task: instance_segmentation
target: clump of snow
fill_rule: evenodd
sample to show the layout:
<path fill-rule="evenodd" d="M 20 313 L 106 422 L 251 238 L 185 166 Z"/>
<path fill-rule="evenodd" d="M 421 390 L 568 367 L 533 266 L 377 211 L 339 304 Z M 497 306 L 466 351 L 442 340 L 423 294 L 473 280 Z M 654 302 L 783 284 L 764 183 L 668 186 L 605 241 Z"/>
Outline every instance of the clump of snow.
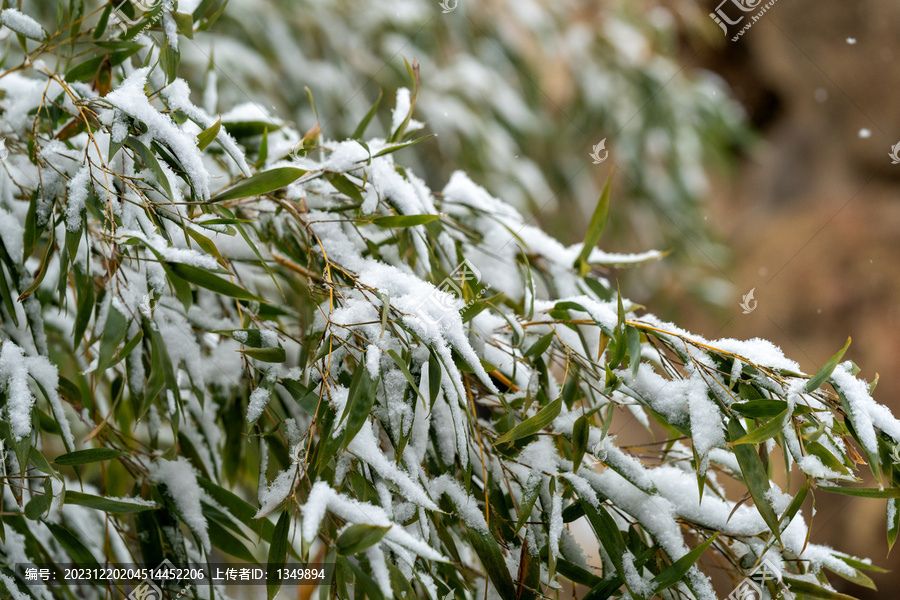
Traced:
<path fill-rule="evenodd" d="M 278 473 L 274 480 L 263 489 L 258 492 L 260 507 L 254 518 L 261 518 L 270 513 L 292 492 L 294 486 L 298 480 L 298 471 L 296 467 L 292 467 Z"/>
<path fill-rule="evenodd" d="M 246 418 L 248 423 L 254 423 L 262 414 L 270 398 L 270 391 L 264 387 L 260 386 L 255 389 L 250 395 Z"/>
<path fill-rule="evenodd" d="M 475 499 L 467 495 L 458 482 L 451 478 L 447 473 L 429 482 L 429 489 L 434 497 L 438 498 L 445 493 L 456 508 L 460 518 L 467 526 L 484 534 L 491 534 L 485 518 Z"/>
<path fill-rule="evenodd" d="M 9 8 L 0 12 L 0 23 L 12 30 L 30 39 L 41 41 L 47 39 L 47 33 L 41 25 L 31 17 L 13 8 Z"/>
<path fill-rule="evenodd" d="M 21 264 L 23 260 L 24 243 L 23 239 L 24 233 L 24 227 L 17 218 L 6 210 L 0 207 L 0 240 L 12 260 L 16 264 Z"/>
<path fill-rule="evenodd" d="M 168 494 L 174 502 L 183 520 L 197 537 L 201 546 L 207 554 L 210 550 L 210 541 L 207 521 L 202 511 L 201 501 L 203 494 L 197 481 L 197 471 L 185 457 L 179 457 L 175 460 L 157 459 L 151 464 L 150 475 L 153 481 L 159 484 L 165 485 Z"/>
<path fill-rule="evenodd" d="M 29 388 L 27 379 L 28 374 L 22 349 L 9 340 L 4 340 L 0 349 L 0 383 L 7 397 L 6 411 L 8 416 L 12 434 L 17 441 L 29 436 L 32 430 L 32 410 L 35 400 Z"/>
<path fill-rule="evenodd" d="M 66 210 L 66 226 L 68 231 L 74 233 L 79 232 L 82 226 L 82 214 L 84 211 L 89 192 L 88 186 L 91 184 L 91 174 L 89 165 L 84 165 L 68 183 L 68 198 Z"/>
<path fill-rule="evenodd" d="M 170 117 L 161 113 L 152 106 L 144 90 L 150 70 L 148 66 L 133 72 L 121 85 L 106 96 L 105 100 L 115 107 L 144 123 L 148 129 L 147 135 L 170 148 L 185 169 L 194 188 L 201 200 L 208 200 L 210 195 L 209 188 L 209 173 L 204 164 L 201 153 L 197 145 L 197 139 L 181 130 Z"/>
<path fill-rule="evenodd" d="M 862 444 L 868 453 L 874 456 L 878 456 L 878 445 L 875 427 L 877 427 L 893 438 L 896 442 L 900 442 L 900 422 L 893 415 L 889 408 L 876 402 L 869 394 L 866 382 L 856 378 L 852 373 L 852 364 L 848 361 L 837 366 L 831 375 L 831 381 L 847 401 L 851 411 L 853 423 Z"/>

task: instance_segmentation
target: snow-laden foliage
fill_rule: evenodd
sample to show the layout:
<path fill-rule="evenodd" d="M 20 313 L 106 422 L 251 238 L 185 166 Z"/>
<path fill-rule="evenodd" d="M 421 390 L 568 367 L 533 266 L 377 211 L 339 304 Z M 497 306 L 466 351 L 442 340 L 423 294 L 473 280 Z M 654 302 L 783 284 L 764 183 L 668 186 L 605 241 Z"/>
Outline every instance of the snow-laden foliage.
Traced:
<path fill-rule="evenodd" d="M 673 259 L 691 267 L 680 270 L 681 286 L 702 292 L 707 301 L 723 302 L 722 286 L 708 279 L 710 260 L 719 265 L 728 259 L 724 248 L 711 239 L 700 209 L 708 190 L 707 167 L 727 162 L 727 149 L 746 142 L 741 110 L 717 75 L 699 68 L 692 50 L 679 51 L 678 37 L 706 27 L 714 37 L 720 33 L 703 8 L 690 1 L 673 4 L 654 0 L 636 7 L 631 0 L 580 3 L 572 0 L 446 0 L 444 13 L 440 0 L 373 2 L 358 0 L 231 0 L 211 31 L 199 31 L 181 44 L 182 76 L 206 88 L 196 99 L 211 115 L 241 105 L 265 122 L 273 111 L 282 118 L 308 124 L 321 117 L 321 124 L 334 139 L 348 138 L 382 91 L 381 111 L 393 103 L 393 90 L 408 84 L 401 57 L 416 57 L 422 65 L 423 86 L 416 102 L 416 117 L 406 129 L 422 128 L 438 137 L 404 161 L 428 183 L 438 188 L 458 168 L 515 207 L 526 212 L 542 209 L 542 218 L 566 222 L 566 214 L 588 214 L 602 186 L 606 166 L 614 162 L 622 175 L 619 190 L 620 218 L 609 228 L 613 240 L 638 240 L 632 247 L 653 246 L 678 249 Z M 387 138 L 396 127 L 396 121 L 372 122 L 371 133 Z M 592 165 L 591 150 L 605 139 L 605 166 Z M 38 5 L 51 22 L 56 16 L 55 2 Z M 664 279 L 657 273 L 641 285 L 654 291 Z M 180 0 L 181 12 L 194 12 L 199 0 Z M 307 87 L 317 96 L 318 118 L 307 101 Z"/>
<path fill-rule="evenodd" d="M 420 70 L 410 65 L 408 92 L 399 92 L 390 135 L 335 141 L 310 126 L 307 134 L 243 106 L 219 116 L 200 107 L 187 82 L 177 78 L 177 36 L 208 26 L 224 3 L 197 2 L 193 16 L 164 5 L 124 32 L 110 20 L 111 6 L 88 16 L 61 14 L 59 32 L 23 44 L 28 56 L 0 73 L 0 132 L 11 152 L 0 168 L 0 430 L 3 476 L 0 584 L 15 598 L 75 597 L 73 590 L 26 584 L 10 567 L 19 562 L 203 562 L 229 556 L 277 563 L 289 558 L 336 564 L 324 597 L 535 598 L 574 583 L 591 589 L 589 596 L 717 598 L 705 569 L 727 566 L 735 582 L 766 559 L 793 593 L 826 594 L 828 572 L 862 583 L 868 563 L 814 543 L 801 507 L 806 496 L 825 491 L 888 498 L 888 538 L 897 536 L 895 466 L 900 424 L 838 355 L 811 378 L 768 341 L 706 340 L 661 321 L 619 295 L 605 276 L 609 267 L 649 260 L 660 254 L 616 255 L 596 249 L 613 193 L 606 187 L 590 225 L 587 244 L 562 245 L 460 171 L 435 193 L 401 160 L 431 143 L 411 144 Z M 654 434 L 655 442 L 637 447 L 619 443 L 616 432 L 633 420 Z M 782 458 L 796 485 L 780 487 L 770 473 Z M 865 464 L 881 487 L 849 487 Z M 121 583 L 109 580 L 104 588 L 78 588 L 99 599 Z M 194 597 L 222 597 L 215 587 L 197 586 Z M 585 551 L 598 554 L 603 569 L 591 568 Z"/>

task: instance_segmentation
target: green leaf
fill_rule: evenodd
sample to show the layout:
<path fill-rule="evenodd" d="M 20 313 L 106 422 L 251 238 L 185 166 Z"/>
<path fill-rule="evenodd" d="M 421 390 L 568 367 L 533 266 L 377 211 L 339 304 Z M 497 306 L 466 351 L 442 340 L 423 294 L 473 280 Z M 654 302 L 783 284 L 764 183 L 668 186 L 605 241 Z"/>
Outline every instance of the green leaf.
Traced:
<path fill-rule="evenodd" d="M 227 528 L 212 521 L 208 529 L 209 536 L 211 545 L 221 551 L 235 557 L 247 562 L 254 563 L 258 562 L 251 552 L 239 539 L 228 532 Z"/>
<path fill-rule="evenodd" d="M 562 404 L 562 399 L 561 397 L 542 408 L 538 413 L 515 426 L 514 428 L 507 432 L 494 442 L 494 446 L 517 440 L 534 434 L 542 430 L 550 424 L 559 415 Z"/>
<path fill-rule="evenodd" d="M 575 583 L 592 588 L 602 583 L 603 579 L 587 570 L 560 557 L 557 561 L 557 572 L 564 577 Z"/>
<path fill-rule="evenodd" d="M 175 198 L 173 193 L 167 176 L 160 165 L 158 160 L 153 151 L 136 138 L 130 135 L 126 140 L 125 144 L 139 155 L 143 164 L 151 170 L 156 180 L 164 189 L 171 202 L 175 203 Z"/>
<path fill-rule="evenodd" d="M 206 149 L 217 137 L 221 129 L 221 116 L 216 123 L 199 134 L 198 136 L 199 149 L 202 151 Z"/>
<path fill-rule="evenodd" d="M 221 202 L 263 195 L 285 187 L 302 177 L 307 171 L 291 167 L 283 167 L 259 173 L 241 182 L 235 186 L 212 198 L 211 202 Z"/>
<path fill-rule="evenodd" d="M 160 508 L 158 506 L 146 505 L 130 502 L 114 500 L 104 497 L 96 496 L 74 491 L 66 491 L 65 503 L 69 504 L 82 506 L 113 514 L 131 514 Z"/>
<path fill-rule="evenodd" d="M 518 596 L 498 542 L 490 533 L 467 527 L 468 536 L 475 551 L 482 563 L 484 570 L 490 578 L 501 600 L 518 600 Z"/>
<path fill-rule="evenodd" d="M 369 124 L 376 113 L 382 98 L 383 93 L 381 89 L 379 89 L 379 93 L 375 102 L 362 120 L 358 125 L 354 132 L 350 137 L 350 139 L 362 139 L 363 136 Z"/>
<path fill-rule="evenodd" d="M 625 330 L 631 369 L 632 380 L 636 380 L 641 360 L 640 333 L 634 326 L 626 325 Z"/>
<path fill-rule="evenodd" d="M 91 448 L 67 453 L 59 456 L 52 462 L 62 466 L 71 466 L 103 461 L 115 459 L 126 455 L 126 453 L 110 448 Z"/>
<path fill-rule="evenodd" d="M 577 472 L 586 450 L 589 438 L 590 430 L 590 421 L 586 415 L 582 415 L 575 422 L 573 426 L 573 435 L 572 439 L 573 449 L 573 472 Z"/>
<path fill-rule="evenodd" d="M 29 502 L 26 504 L 24 512 L 27 519 L 34 520 L 38 520 L 49 508 L 51 504 L 52 496 L 47 494 L 34 494 Z"/>
<path fill-rule="evenodd" d="M 271 347 L 267 348 L 249 348 L 239 349 L 238 352 L 240 352 L 251 358 L 264 362 L 273 363 L 283 363 L 286 359 L 286 351 L 281 347 Z"/>
<path fill-rule="evenodd" d="M 800 488 L 785 512 L 784 512 L 779 520 L 779 530 L 791 522 L 801 507 L 811 487 L 808 481 Z"/>
<path fill-rule="evenodd" d="M 425 214 L 421 215 L 397 215 L 385 216 L 374 218 L 371 222 L 376 225 L 383 228 L 401 228 L 427 224 L 436 220 L 440 219 L 440 215 Z"/>
<path fill-rule="evenodd" d="M 193 15 L 175 11 L 171 11 L 171 14 L 175 22 L 177 28 L 180 33 L 189 39 L 193 39 Z"/>
<path fill-rule="evenodd" d="M 788 416 L 788 409 L 785 409 L 782 413 L 769 421 L 764 425 L 752 431 L 731 443 L 732 446 L 742 444 L 759 444 L 781 433 L 785 420 Z"/>
<path fill-rule="evenodd" d="M 288 547 L 288 537 L 290 526 L 290 515 L 288 510 L 286 509 L 279 518 L 274 531 L 271 544 L 269 550 L 267 562 L 267 596 L 268 600 L 272 600 L 278 592 L 281 586 L 281 579 L 278 575 L 278 569 L 283 568 L 286 562 Z"/>
<path fill-rule="evenodd" d="M 524 352 L 523 356 L 533 358 L 541 357 L 549 347 L 553 340 L 555 334 L 553 332 L 549 332 L 541 337 L 535 342 Z"/>
<path fill-rule="evenodd" d="M 359 364 L 355 372 L 349 388 L 347 402 L 341 417 L 341 421 L 346 417 L 347 423 L 344 435 L 344 446 L 348 445 L 358 433 L 368 418 L 376 399 L 375 388 L 375 383 L 369 375 L 368 370 L 364 364 Z"/>
<path fill-rule="evenodd" d="M 601 238 L 607 222 L 609 213 L 611 184 L 613 179 L 614 169 L 610 173 L 593 214 L 589 223 L 587 232 L 582 247 L 582 249 L 576 261 L 576 265 L 586 263 L 591 253 L 598 243 Z"/>
<path fill-rule="evenodd" d="M 840 362 L 843 356 L 851 343 L 851 339 L 849 336 L 847 341 L 843 348 L 839 351 L 814 375 L 809 379 L 806 385 L 806 391 L 811 392 L 819 388 L 822 384 L 826 382 Z"/>
<path fill-rule="evenodd" d="M 886 499 L 895 498 L 900 498 L 900 488 L 888 488 L 884 489 L 872 488 L 844 487 L 840 486 L 819 486 L 818 489 L 827 492 L 855 497 L 874 498 Z"/>
<path fill-rule="evenodd" d="M 651 597 L 659 595 L 663 590 L 667 589 L 682 580 L 688 571 L 718 536 L 718 531 L 713 536 L 686 554 L 664 570 L 650 582 L 653 590 L 650 595 Z"/>
<path fill-rule="evenodd" d="M 127 333 L 128 327 L 128 321 L 125 315 L 120 312 L 115 306 L 111 306 L 108 313 L 100 343 L 96 372 L 101 373 L 114 364 L 118 363 L 122 358 L 116 356 L 116 351 L 119 345 L 124 339 Z"/>
<path fill-rule="evenodd" d="M 96 561 L 93 555 L 83 543 L 63 526 L 48 522 L 43 522 L 60 545 L 67 553 L 74 563 L 84 567 L 92 566 L 96 566 Z"/>
<path fill-rule="evenodd" d="M 770 487 L 770 481 L 760 457 L 755 448 L 747 444 L 733 445 L 733 450 L 742 472 L 744 480 L 758 511 L 778 541 L 781 542 L 777 516 L 768 498 L 767 493 Z M 737 419 L 730 419 L 728 426 L 728 432 L 730 440 L 738 440 L 746 435 L 744 428 Z"/>
<path fill-rule="evenodd" d="M 432 407 L 436 400 L 440 391 L 440 386 L 442 378 L 442 371 L 439 358 L 432 352 L 429 357 L 428 366 L 428 377 L 430 404 Z"/>
<path fill-rule="evenodd" d="M 378 526 L 360 523 L 351 525 L 338 537 L 336 544 L 337 553 L 340 555 L 351 555 L 361 552 L 367 548 L 372 546 L 380 541 L 392 526 Z"/>
<path fill-rule="evenodd" d="M 437 134 L 430 134 L 408 142 L 387 147 L 378 152 L 371 157 L 375 158 L 380 157 L 417 144 L 436 135 Z"/>
<path fill-rule="evenodd" d="M 787 407 L 787 402 L 782 400 L 760 399 L 734 403 L 729 407 L 744 416 L 755 418 L 772 418 L 785 411 Z"/>
<path fill-rule="evenodd" d="M 330 173 L 326 175 L 327 180 L 340 192 L 352 199 L 362 204 L 364 199 L 358 187 L 350 181 L 347 177 L 342 174 L 336 173 Z"/>
<path fill-rule="evenodd" d="M 789 588 L 792 593 L 815 598 L 819 598 L 827 600 L 856 600 L 854 597 L 838 592 L 827 590 L 811 582 L 784 576 L 783 581 Z"/>
<path fill-rule="evenodd" d="M 613 519 L 602 505 L 595 507 L 583 499 L 578 501 L 584 510 L 589 522 L 595 533 L 600 544 L 606 551 L 612 561 L 617 573 L 624 573 L 623 558 L 626 549 L 626 545 L 621 532 Z M 637 592 L 629 589 L 633 595 Z"/>
<path fill-rule="evenodd" d="M 257 296 L 227 280 L 219 277 L 204 269 L 182 263 L 168 262 L 165 264 L 177 275 L 184 280 L 210 290 L 219 294 L 239 299 L 261 302 L 266 304 L 267 300 Z"/>
<path fill-rule="evenodd" d="M 515 534 L 519 532 L 524 524 L 528 519 L 532 511 L 535 504 L 541 488 L 540 476 L 535 474 L 531 474 L 526 482 L 525 491 L 523 495 L 522 501 L 519 507 L 519 514 L 515 530 Z"/>

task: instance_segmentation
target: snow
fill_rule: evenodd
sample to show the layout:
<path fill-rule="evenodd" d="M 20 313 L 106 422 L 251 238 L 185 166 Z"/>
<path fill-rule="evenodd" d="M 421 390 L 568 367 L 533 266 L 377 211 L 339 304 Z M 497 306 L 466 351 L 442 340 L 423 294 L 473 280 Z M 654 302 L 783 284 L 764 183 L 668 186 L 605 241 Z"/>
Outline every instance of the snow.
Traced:
<path fill-rule="evenodd" d="M 215 125 L 217 121 L 203 110 L 195 106 L 190 100 L 190 90 L 188 84 L 183 80 L 178 78 L 162 90 L 162 94 L 171 108 L 182 112 L 205 130 Z M 239 147 L 236 141 L 226 130 L 222 125 L 216 138 L 231 157 L 246 177 L 250 177 L 252 173 L 243 152 Z"/>
<path fill-rule="evenodd" d="M 41 386 L 46 393 L 54 415 L 60 427 L 62 436 L 67 448 L 71 451 L 75 449 L 75 442 L 68 419 L 64 411 L 62 402 L 57 391 L 59 385 L 58 368 L 44 356 L 32 356 L 24 359 L 28 372 Z"/>
<path fill-rule="evenodd" d="M 467 526 L 483 534 L 490 535 L 490 531 L 484 516 L 475 499 L 467 495 L 459 483 L 447 474 L 443 474 L 429 483 L 429 489 L 434 497 L 438 499 L 441 495 L 446 494 L 455 507 L 460 518 Z"/>
<path fill-rule="evenodd" d="M 152 106 L 144 90 L 150 70 L 148 66 L 135 71 L 117 88 L 108 94 L 104 99 L 110 104 L 144 123 L 148 129 L 148 136 L 170 148 L 185 169 L 194 188 L 201 200 L 209 200 L 209 174 L 205 166 L 195 137 L 182 131 L 169 116 L 162 114 Z"/>
<path fill-rule="evenodd" d="M 254 518 L 259 519 L 270 513 L 288 497 L 293 490 L 294 486 L 298 481 L 298 471 L 297 467 L 291 467 L 280 472 L 271 483 L 259 491 L 260 507 Z M 261 477 L 264 481 L 264 473 L 261 473 Z"/>
<path fill-rule="evenodd" d="M 12 30 L 30 39 L 41 41 L 47 39 L 47 33 L 41 25 L 31 17 L 15 9 L 9 8 L 0 12 L 0 23 Z"/>
<path fill-rule="evenodd" d="M 246 418 L 247 422 L 253 424 L 261 416 L 270 398 L 270 391 L 261 386 L 255 389 L 250 395 Z"/>
<path fill-rule="evenodd" d="M 30 596 L 21 591 L 16 584 L 15 579 L 4 573 L 0 573 L 0 581 L 2 581 L 11 595 L 12 600 L 32 600 Z"/>
<path fill-rule="evenodd" d="M 17 218 L 6 210 L 0 207 L 0 240 L 10 257 L 16 265 L 20 265 L 23 261 L 24 243 L 23 239 L 24 233 L 24 227 Z"/>
<path fill-rule="evenodd" d="M 749 340 L 719 339 L 710 344 L 716 348 L 739 355 L 753 363 L 777 369 L 782 369 L 798 373 L 802 372 L 796 362 L 785 357 L 782 350 L 770 341 L 758 338 Z"/>
<path fill-rule="evenodd" d="M 634 564 L 635 558 L 629 549 L 622 555 L 624 578 L 627 586 L 630 591 L 635 592 L 643 596 L 647 597 L 653 592 L 653 587 L 650 582 L 644 579 L 640 574 Z"/>
<path fill-rule="evenodd" d="M 390 573 L 387 566 L 384 553 L 381 549 L 379 543 L 366 549 L 365 554 L 369 561 L 373 576 L 381 591 L 385 598 L 392 597 L 392 590 L 390 578 Z"/>
<path fill-rule="evenodd" d="M 397 464 L 386 457 L 379 447 L 370 422 L 366 422 L 348 446 L 348 450 L 375 470 L 379 475 L 397 486 L 405 498 L 429 510 L 437 510 L 437 506 L 428 496 L 424 489 L 413 481 L 407 473 L 403 472 Z"/>
<path fill-rule="evenodd" d="M 66 209 L 66 227 L 69 232 L 76 233 L 80 231 L 82 226 L 82 214 L 84 211 L 89 192 L 88 186 L 91 184 L 91 173 L 89 165 L 84 165 L 68 183 L 68 199 Z"/>
<path fill-rule="evenodd" d="M 392 117 L 391 132 L 397 131 L 409 114 L 411 110 L 411 97 L 410 90 L 404 87 L 397 90 L 396 101 L 395 107 L 392 112 Z"/>
<path fill-rule="evenodd" d="M 837 366 L 831 375 L 831 381 L 847 401 L 850 408 L 852 420 L 861 443 L 868 453 L 874 456 L 878 456 L 878 442 L 875 428 L 882 430 L 896 441 L 900 443 L 900 422 L 893 415 L 889 408 L 876 402 L 869 394 L 866 382 L 855 377 L 852 373 L 852 364 L 848 361 Z"/>
<path fill-rule="evenodd" d="M 311 543 L 315 540 L 326 512 L 331 512 L 347 522 L 367 524 L 390 528 L 383 539 L 396 543 L 426 560 L 446 562 L 448 560 L 425 542 L 388 518 L 384 510 L 380 507 L 343 496 L 334 490 L 325 482 L 319 481 L 313 485 L 306 502 L 299 511 L 302 521 L 301 528 L 301 536 L 304 542 Z"/>
<path fill-rule="evenodd" d="M 185 457 L 179 456 L 176 460 L 156 459 L 151 465 L 150 473 L 152 480 L 158 484 L 165 485 L 168 494 L 175 504 L 182 519 L 196 536 L 204 552 L 208 554 L 211 548 L 207 522 L 202 510 L 201 501 L 203 494 L 197 482 L 197 471 Z"/>
<path fill-rule="evenodd" d="M 16 441 L 22 440 L 31 434 L 32 428 L 32 410 L 35 400 L 30 391 L 27 379 L 28 373 L 22 349 L 10 340 L 4 340 L 0 349 L 0 385 L 4 389 L 7 399 L 6 409 L 12 434 Z"/>

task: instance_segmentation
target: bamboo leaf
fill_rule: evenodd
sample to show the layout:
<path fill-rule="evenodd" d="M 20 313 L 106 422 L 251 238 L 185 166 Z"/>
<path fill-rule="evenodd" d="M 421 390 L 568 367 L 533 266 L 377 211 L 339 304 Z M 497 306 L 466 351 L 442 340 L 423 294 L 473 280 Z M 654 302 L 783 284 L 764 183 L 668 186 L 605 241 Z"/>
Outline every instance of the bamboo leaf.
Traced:
<path fill-rule="evenodd" d="M 375 403 L 375 383 L 371 378 L 365 365 L 359 365 L 350 384 L 347 403 L 341 417 L 342 421 L 346 416 L 347 422 L 344 438 L 344 446 L 348 445 L 364 425 Z"/>
<path fill-rule="evenodd" d="M 288 547 L 288 537 L 290 526 L 290 515 L 287 508 L 280 516 L 276 524 L 268 554 L 266 579 L 267 595 L 268 600 L 272 600 L 278 592 L 281 586 L 281 579 L 278 575 L 278 569 L 283 568 L 286 562 Z"/>
<path fill-rule="evenodd" d="M 287 186 L 306 174 L 306 170 L 290 167 L 283 167 L 259 173 L 245 180 L 233 187 L 213 197 L 211 202 L 222 202 L 258 196 L 270 193 Z"/>
<path fill-rule="evenodd" d="M 350 525 L 338 538 L 336 544 L 337 553 L 340 555 L 351 555 L 361 552 L 379 542 L 390 529 L 392 526 L 378 526 L 362 523 Z"/>
<path fill-rule="evenodd" d="M 70 532 L 64 526 L 44 521 L 45 525 L 59 544 L 79 566 L 88 567 L 97 565 L 95 558 L 85 545 L 76 536 Z"/>
<path fill-rule="evenodd" d="M 818 489 L 827 492 L 856 497 L 885 499 L 900 498 L 900 488 L 885 488 L 887 489 L 871 488 L 845 487 L 841 486 L 819 486 Z"/>
<path fill-rule="evenodd" d="M 752 431 L 731 443 L 732 446 L 743 444 L 752 444 L 757 445 L 781 433 L 785 420 L 789 414 L 786 408 L 782 413 L 769 421 L 764 425 Z"/>
<path fill-rule="evenodd" d="M 843 348 L 839 351 L 814 375 L 808 381 L 805 388 L 807 392 L 811 392 L 819 388 L 822 384 L 826 382 L 840 362 L 851 343 L 851 339 L 849 336 L 847 341 Z"/>
<path fill-rule="evenodd" d="M 581 251 L 576 261 L 576 265 L 587 263 L 589 256 L 600 240 L 604 231 L 609 215 L 611 185 L 613 177 L 614 171 L 611 171 L 591 218 Z"/>
<path fill-rule="evenodd" d="M 573 447 L 573 472 L 577 472 L 586 450 L 589 438 L 590 430 L 590 423 L 589 419 L 586 415 L 582 415 L 575 422 L 573 426 L 573 437 L 572 441 Z"/>
<path fill-rule="evenodd" d="M 468 536 L 473 548 L 481 561 L 485 571 L 490 578 L 501 600 L 518 600 L 518 596 L 498 542 L 490 533 L 467 527 Z"/>
<path fill-rule="evenodd" d="M 550 424 L 559 415 L 562 404 L 562 398 L 559 398 L 543 408 L 535 415 L 523 421 L 507 432 L 494 442 L 494 446 L 517 440 L 534 434 L 542 430 Z"/>
<path fill-rule="evenodd" d="M 126 453 L 110 448 L 91 448 L 67 453 L 59 456 L 52 462 L 62 466 L 72 466 L 115 459 L 126 455 Z"/>
<path fill-rule="evenodd" d="M 434 221 L 440 219 L 440 215 L 435 215 L 425 214 L 423 215 L 397 215 L 385 216 L 374 218 L 371 222 L 379 227 L 388 228 L 403 228 L 426 224 Z"/>
<path fill-rule="evenodd" d="M 682 580 L 688 571 L 718 536 L 718 531 L 713 536 L 677 560 L 650 581 L 653 591 L 650 596 L 655 596 Z"/>
<path fill-rule="evenodd" d="M 780 543 L 780 531 L 778 527 L 778 519 L 767 495 L 770 486 L 769 479 L 761 459 L 755 448 L 747 443 L 733 446 L 734 453 L 740 467 L 746 484 L 759 513 Z M 747 434 L 737 419 L 730 419 L 728 425 L 729 437 L 733 440 L 738 440 Z"/>
<path fill-rule="evenodd" d="M 66 491 L 65 502 L 67 504 L 77 505 L 98 510 L 112 514 L 130 514 L 157 509 L 159 506 L 117 500 L 83 493 L 75 491 Z"/>
<path fill-rule="evenodd" d="M 168 262 L 167 265 L 174 273 L 184 280 L 217 293 L 234 298 L 259 302 L 266 303 L 266 300 L 224 279 L 219 277 L 204 269 L 182 263 Z"/>
<path fill-rule="evenodd" d="M 215 122 L 212 126 L 205 130 L 200 132 L 197 136 L 197 141 L 201 151 L 206 149 L 209 145 L 213 143 L 219 135 L 219 132 L 222 128 L 222 117 L 219 117 L 219 120 Z"/>

